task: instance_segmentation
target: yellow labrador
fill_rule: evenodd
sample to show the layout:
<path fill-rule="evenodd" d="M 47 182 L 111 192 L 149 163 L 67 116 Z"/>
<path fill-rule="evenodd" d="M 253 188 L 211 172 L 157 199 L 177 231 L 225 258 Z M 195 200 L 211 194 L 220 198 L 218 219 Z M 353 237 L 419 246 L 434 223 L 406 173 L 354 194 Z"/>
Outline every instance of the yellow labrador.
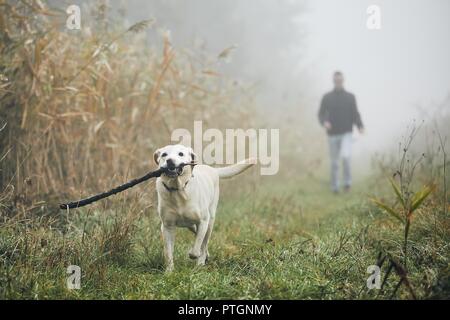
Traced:
<path fill-rule="evenodd" d="M 186 164 L 196 162 L 197 157 L 191 148 L 180 145 L 169 145 L 157 150 L 154 154 L 154 160 L 160 167 L 165 169 L 165 173 L 156 180 L 156 188 L 158 196 L 158 211 L 162 224 L 161 228 L 164 242 L 164 253 L 166 261 L 166 271 L 172 271 L 174 267 L 173 254 L 176 227 L 187 227 L 195 234 L 195 242 L 188 255 L 192 259 L 197 259 L 197 265 L 204 265 L 208 257 L 208 242 L 210 238 L 214 223 L 216 210 L 219 198 L 219 179 L 232 177 L 242 172 L 256 163 L 256 159 L 248 159 L 228 167 L 214 168 L 207 165 L 198 165 L 192 166 Z"/>

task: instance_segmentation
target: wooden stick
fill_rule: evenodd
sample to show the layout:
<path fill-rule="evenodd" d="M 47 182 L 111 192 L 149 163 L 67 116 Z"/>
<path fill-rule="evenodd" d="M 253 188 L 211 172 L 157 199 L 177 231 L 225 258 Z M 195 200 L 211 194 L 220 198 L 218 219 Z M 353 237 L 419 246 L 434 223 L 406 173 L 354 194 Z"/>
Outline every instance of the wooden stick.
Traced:
<path fill-rule="evenodd" d="M 158 170 L 150 172 L 143 176 L 139 178 L 137 178 L 103 193 L 92 196 L 91 197 L 72 202 L 60 204 L 60 209 L 69 209 L 78 208 L 92 203 L 102 199 L 118 193 L 130 188 L 149 179 L 161 176 L 161 174 L 165 172 L 165 169 L 159 168 Z"/>

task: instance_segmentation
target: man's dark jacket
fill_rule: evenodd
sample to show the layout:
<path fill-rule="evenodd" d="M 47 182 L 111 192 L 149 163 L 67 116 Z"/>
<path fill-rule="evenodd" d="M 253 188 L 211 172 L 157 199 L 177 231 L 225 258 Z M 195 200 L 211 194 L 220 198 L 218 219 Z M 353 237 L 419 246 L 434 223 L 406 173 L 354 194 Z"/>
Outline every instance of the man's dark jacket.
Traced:
<path fill-rule="evenodd" d="M 348 132 L 352 132 L 354 123 L 360 130 L 364 127 L 357 107 L 356 100 L 354 95 L 342 89 L 336 89 L 324 95 L 322 99 L 318 115 L 320 123 L 323 125 L 326 120 L 331 124 L 331 129 L 327 131 L 329 135 L 334 135 L 343 134 Z"/>

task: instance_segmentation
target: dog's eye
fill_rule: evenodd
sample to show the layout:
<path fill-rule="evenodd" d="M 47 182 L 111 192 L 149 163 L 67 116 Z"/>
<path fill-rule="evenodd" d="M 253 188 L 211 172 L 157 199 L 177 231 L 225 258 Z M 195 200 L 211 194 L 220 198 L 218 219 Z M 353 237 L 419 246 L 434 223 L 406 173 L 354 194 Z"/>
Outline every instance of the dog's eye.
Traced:
<path fill-rule="evenodd" d="M 179 152 L 179 154 L 177 154 L 181 157 L 184 156 L 183 152 Z"/>
<path fill-rule="evenodd" d="M 160 156 L 162 157 L 166 157 L 167 155 L 167 153 L 164 153 Z"/>

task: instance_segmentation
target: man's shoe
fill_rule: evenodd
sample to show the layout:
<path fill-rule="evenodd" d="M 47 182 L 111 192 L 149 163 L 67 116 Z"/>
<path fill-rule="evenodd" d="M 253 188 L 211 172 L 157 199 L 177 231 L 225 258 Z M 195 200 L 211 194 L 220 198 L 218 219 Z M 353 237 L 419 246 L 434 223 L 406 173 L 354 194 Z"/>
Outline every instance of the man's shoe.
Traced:
<path fill-rule="evenodd" d="M 351 187 L 349 186 L 345 186 L 344 190 L 345 190 L 346 193 L 349 193 L 351 191 Z"/>

